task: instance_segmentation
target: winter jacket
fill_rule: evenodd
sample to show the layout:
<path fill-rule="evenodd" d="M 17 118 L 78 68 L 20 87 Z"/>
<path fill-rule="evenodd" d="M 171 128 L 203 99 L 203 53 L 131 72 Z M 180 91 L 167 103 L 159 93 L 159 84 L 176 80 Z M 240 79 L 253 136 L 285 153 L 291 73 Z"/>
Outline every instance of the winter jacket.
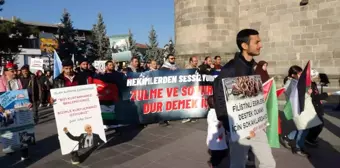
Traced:
<path fill-rule="evenodd" d="M 314 82 L 312 82 L 311 89 L 312 89 L 312 93 L 311 95 L 312 99 L 312 103 L 314 107 L 317 114 L 318 115 L 322 115 L 320 116 L 324 115 L 324 108 L 321 102 L 321 100 L 326 100 L 328 98 L 328 94 L 326 93 L 319 93 L 319 91 L 317 87 L 317 84 Z"/>
<path fill-rule="evenodd" d="M 11 91 L 7 89 L 7 80 L 5 76 L 4 75 L 0 77 L 0 92 L 4 92 Z M 20 81 L 21 80 L 16 79 L 17 81 L 18 87 L 19 89 L 17 90 L 21 90 L 22 89 L 22 85 Z"/>
<path fill-rule="evenodd" d="M 237 77 L 244 76 L 255 75 L 255 72 L 253 68 L 256 63 L 254 60 L 253 60 L 249 62 L 245 60 L 241 53 L 236 53 L 234 59 L 230 60 L 222 69 L 220 73 L 217 78 L 215 78 L 213 87 L 213 91 L 215 106 L 216 114 L 218 119 L 223 122 L 223 124 L 226 130 L 229 130 L 228 115 L 225 98 L 224 91 L 222 83 L 222 79 L 224 78 Z"/>
<path fill-rule="evenodd" d="M 53 86 L 53 88 L 61 88 L 66 87 L 65 84 L 64 74 L 60 74 L 54 81 Z M 87 79 L 85 82 L 82 78 L 82 77 L 77 74 L 75 74 L 74 80 L 76 80 L 78 84 L 78 85 L 82 85 L 91 84 L 93 83 L 93 79 L 91 77 L 87 78 Z"/>
<path fill-rule="evenodd" d="M 178 70 L 179 68 L 176 64 L 172 64 L 167 61 L 162 65 L 163 66 L 159 69 L 162 70 Z"/>
<path fill-rule="evenodd" d="M 40 83 L 37 78 L 34 74 L 29 74 L 29 82 L 27 86 L 25 88 L 24 80 L 27 80 L 27 77 L 26 79 L 22 76 L 19 77 L 20 80 L 22 85 L 23 85 L 23 89 L 27 89 L 30 99 L 30 101 L 35 102 L 40 100 L 42 94 L 41 93 L 41 87 Z"/>
<path fill-rule="evenodd" d="M 211 68 L 210 65 L 206 64 L 203 64 L 199 66 L 199 73 L 201 74 L 212 75 L 215 70 L 213 69 L 215 68 Z"/>

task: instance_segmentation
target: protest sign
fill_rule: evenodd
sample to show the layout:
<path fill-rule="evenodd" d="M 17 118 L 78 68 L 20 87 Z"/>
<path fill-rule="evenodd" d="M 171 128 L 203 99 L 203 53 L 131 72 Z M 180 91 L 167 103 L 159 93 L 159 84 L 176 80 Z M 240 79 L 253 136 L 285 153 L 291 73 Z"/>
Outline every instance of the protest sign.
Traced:
<path fill-rule="evenodd" d="M 0 93 L 0 104 L 3 109 L 0 113 L 0 129 L 1 137 L 0 139 L 3 146 L 3 153 L 10 153 L 14 151 L 35 143 L 34 126 L 33 112 L 27 107 L 31 104 L 30 103 L 28 95 L 27 90 L 15 90 L 17 91 L 12 91 Z"/>
<path fill-rule="evenodd" d="M 31 58 L 30 71 L 35 74 L 38 70 L 41 70 L 43 73 L 44 71 L 43 67 L 44 61 L 45 60 L 36 58 Z"/>
<path fill-rule="evenodd" d="M 157 71 L 150 71 L 142 73 L 129 73 L 126 80 L 126 87 L 122 92 L 122 100 L 115 105 L 116 119 L 122 124 L 128 124 L 132 122 L 149 123 L 155 123 L 164 120 L 178 120 L 188 118 L 201 118 L 207 116 L 208 105 L 206 101 L 206 98 L 213 93 L 212 86 L 215 76 L 207 75 L 200 75 L 194 70 L 164 71 L 161 70 Z"/>
<path fill-rule="evenodd" d="M 91 85 L 87 85 L 70 87 L 54 89 L 51 90 L 51 96 L 55 102 L 53 106 L 55 115 L 61 149 L 62 154 L 64 155 L 77 150 L 94 146 L 99 145 L 106 142 L 106 139 L 104 129 L 99 102 L 97 95 L 96 85 L 92 84 Z"/>
<path fill-rule="evenodd" d="M 251 131 L 256 132 L 263 129 L 267 127 L 267 114 L 263 92 L 262 84 L 260 76 L 256 75 L 257 76 L 247 76 L 231 78 L 226 78 L 222 79 L 226 103 L 228 114 L 231 137 L 231 141 L 236 141 L 240 139 L 243 139 L 249 136 Z"/>
<path fill-rule="evenodd" d="M 100 72 L 105 72 L 105 65 L 106 61 L 94 61 L 94 66 L 96 69 L 97 70 Z"/>

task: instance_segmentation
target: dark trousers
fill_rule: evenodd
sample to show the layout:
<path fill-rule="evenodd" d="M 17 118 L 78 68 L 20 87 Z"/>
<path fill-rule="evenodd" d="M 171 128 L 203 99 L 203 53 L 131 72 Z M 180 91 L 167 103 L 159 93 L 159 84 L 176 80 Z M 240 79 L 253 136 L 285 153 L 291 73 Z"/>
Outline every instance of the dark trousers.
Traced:
<path fill-rule="evenodd" d="M 210 156 L 211 156 L 209 161 L 213 167 L 216 167 L 220 165 L 220 164 L 223 160 L 225 158 L 228 156 L 228 151 L 229 153 L 228 149 L 224 149 L 226 150 L 209 150 L 209 152 Z"/>
<path fill-rule="evenodd" d="M 48 104 L 48 100 L 50 92 L 50 90 L 43 90 L 42 93 L 41 97 L 40 104 Z"/>
<path fill-rule="evenodd" d="M 322 115 L 318 115 L 319 119 L 321 120 L 322 124 L 309 129 L 309 132 L 306 137 L 306 140 L 311 141 L 316 141 L 316 140 L 321 132 L 322 132 L 322 130 L 324 126 L 324 120 Z"/>
<path fill-rule="evenodd" d="M 21 157 L 26 158 L 28 158 L 28 148 L 27 147 L 22 149 L 21 150 Z"/>

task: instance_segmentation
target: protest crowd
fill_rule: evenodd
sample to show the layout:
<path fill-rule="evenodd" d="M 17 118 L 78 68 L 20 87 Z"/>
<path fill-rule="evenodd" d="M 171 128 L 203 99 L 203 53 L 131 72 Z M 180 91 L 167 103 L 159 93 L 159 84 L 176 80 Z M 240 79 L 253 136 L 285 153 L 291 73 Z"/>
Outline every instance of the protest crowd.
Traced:
<path fill-rule="evenodd" d="M 71 59 L 61 60 L 62 69 L 48 70 L 44 72 L 38 70 L 34 75 L 30 70 L 29 64 L 19 68 L 12 62 L 7 62 L 3 74 L 0 78 L 0 92 L 8 92 L 27 89 L 30 104 L 28 106 L 32 112 L 35 125 L 39 123 L 39 107 L 48 106 L 54 106 L 60 99 L 52 96 L 52 90 L 97 84 L 97 88 L 100 106 L 111 107 L 116 105 L 115 109 L 116 113 L 114 117 L 119 117 L 117 103 L 123 100 L 129 100 L 129 103 L 137 103 L 137 111 L 142 111 L 139 116 L 154 115 L 136 124 L 146 128 L 148 124 L 156 123 L 165 127 L 171 124 L 171 120 L 181 120 L 183 124 L 191 122 L 203 122 L 202 118 L 206 118 L 208 134 L 206 138 L 210 156 L 208 167 L 218 167 L 224 159 L 230 159 L 230 168 L 241 168 L 247 165 L 255 165 L 255 156 L 259 161 L 259 168 L 276 168 L 276 163 L 270 148 L 279 148 L 281 144 L 297 156 L 310 157 L 308 147 L 318 147 L 318 137 L 323 128 L 323 119 L 324 111 L 321 102 L 333 93 L 321 93 L 318 89 L 319 72 L 311 68 L 309 62 L 304 68 L 296 65 L 287 68 L 287 76 L 283 82 L 276 85 L 274 80 L 267 71 L 268 64 L 265 60 L 255 61 L 256 56 L 260 55 L 262 45 L 260 35 L 255 29 L 244 29 L 237 34 L 236 42 L 240 52 L 236 53 L 233 60 L 221 60 L 220 56 L 209 56 L 200 61 L 198 56 L 191 56 L 183 70 L 176 63 L 176 56 L 172 54 L 167 55 L 162 65 L 154 59 L 146 62 L 140 62 L 139 58 L 133 55 L 128 66 L 124 66 L 108 59 L 105 64 L 105 71 L 101 72 L 95 69 L 86 58 L 77 61 L 77 68 Z M 179 100 L 160 104 L 156 103 L 147 105 L 142 102 L 157 97 L 167 102 L 166 96 L 160 94 L 156 88 L 151 89 L 150 94 L 136 91 L 134 96 L 130 95 L 131 91 L 126 83 L 129 78 L 140 78 L 144 75 L 149 76 L 176 76 L 178 71 L 180 75 L 200 75 L 200 79 L 208 79 L 208 75 L 216 78 L 212 81 L 198 80 L 200 86 L 210 85 L 213 89 L 206 88 L 204 96 L 204 102 L 197 101 L 197 109 L 203 109 L 198 116 L 184 115 L 175 119 L 161 114 L 166 109 L 180 113 L 191 113 L 181 109 L 190 109 L 189 105 L 194 106 L 193 99 L 189 103 Z M 57 123 L 66 137 L 79 146 L 79 150 L 85 148 L 102 144 L 107 140 L 95 131 L 95 125 L 79 126 L 81 130 L 86 132 L 77 137 L 69 126 L 61 126 Z M 282 124 L 278 107 L 278 95 L 283 92 L 287 103 L 283 111 L 286 120 L 293 120 L 296 125 L 295 129 L 286 134 L 281 131 Z M 128 123 L 118 122 L 111 118 L 111 113 L 104 113 L 102 108 L 101 114 L 105 130 L 114 125 L 134 124 L 132 120 Z M 76 165 L 80 163 L 79 155 L 77 150 L 72 149 L 62 154 L 70 154 L 72 163 Z M 30 144 L 20 148 L 23 161 L 29 157 Z M 1 101 L 0 118 L 6 118 L 5 107 Z M 120 129 L 115 127 L 117 134 L 125 134 Z M 135 83 L 134 89 L 145 87 Z M 150 85 L 151 79 L 141 84 Z M 178 92 L 185 92 L 182 86 Z M 178 82 L 177 78 L 173 78 L 174 83 Z M 192 82 L 197 78 L 191 77 Z M 224 66 L 221 62 L 227 62 Z M 166 78 L 169 84 L 170 78 Z M 182 99 L 181 95 L 177 99 Z M 152 84 L 156 85 L 154 80 Z"/>

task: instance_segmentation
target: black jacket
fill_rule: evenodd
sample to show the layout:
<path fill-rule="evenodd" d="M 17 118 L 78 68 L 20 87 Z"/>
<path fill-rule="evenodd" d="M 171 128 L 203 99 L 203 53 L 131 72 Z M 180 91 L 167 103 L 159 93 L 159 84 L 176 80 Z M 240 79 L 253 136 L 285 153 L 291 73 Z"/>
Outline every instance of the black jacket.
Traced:
<path fill-rule="evenodd" d="M 328 94 L 326 93 L 319 93 L 319 91 L 317 87 L 317 84 L 314 82 L 312 82 L 311 89 L 312 89 L 312 93 L 311 95 L 312 99 L 312 103 L 314 107 L 317 114 L 318 115 L 324 115 L 324 110 L 323 106 L 321 102 L 321 100 L 324 100 L 328 98 Z"/>
<path fill-rule="evenodd" d="M 222 80 L 223 78 L 234 77 L 244 76 L 255 75 L 255 72 L 253 68 L 256 63 L 253 59 L 251 62 L 246 61 L 244 57 L 239 53 L 236 53 L 234 59 L 230 60 L 222 69 L 219 75 L 214 81 L 213 91 L 216 114 L 218 119 L 223 122 L 223 124 L 226 130 L 229 131 L 228 115 L 225 98 L 224 91 L 222 84 Z"/>
<path fill-rule="evenodd" d="M 216 71 L 214 69 L 210 67 L 211 66 L 207 64 L 203 64 L 199 66 L 199 73 L 202 74 L 209 75 L 213 74 L 213 71 Z"/>
<path fill-rule="evenodd" d="M 79 145 L 80 150 L 81 149 L 86 148 L 84 147 L 85 145 L 86 133 L 84 133 L 79 136 L 74 136 L 69 132 L 66 133 L 66 134 L 70 139 L 74 141 L 78 141 Z M 97 146 L 105 142 L 100 138 L 101 137 L 97 134 L 92 133 L 93 139 L 93 143 L 91 147 L 93 146 Z"/>
<path fill-rule="evenodd" d="M 23 89 L 27 89 L 29 96 L 31 102 L 35 102 L 40 100 L 41 96 L 41 86 L 39 81 L 35 75 L 31 73 L 28 78 L 25 79 L 23 76 L 20 76 L 19 78 L 23 86 Z M 26 84 L 25 80 L 29 82 Z"/>
<path fill-rule="evenodd" d="M 85 83 L 85 82 L 87 83 L 88 78 L 94 78 L 92 77 L 96 74 L 92 71 L 90 70 L 83 70 L 79 68 L 81 67 L 77 67 L 75 71 L 76 71 L 79 78 L 79 82 L 81 83 Z"/>

